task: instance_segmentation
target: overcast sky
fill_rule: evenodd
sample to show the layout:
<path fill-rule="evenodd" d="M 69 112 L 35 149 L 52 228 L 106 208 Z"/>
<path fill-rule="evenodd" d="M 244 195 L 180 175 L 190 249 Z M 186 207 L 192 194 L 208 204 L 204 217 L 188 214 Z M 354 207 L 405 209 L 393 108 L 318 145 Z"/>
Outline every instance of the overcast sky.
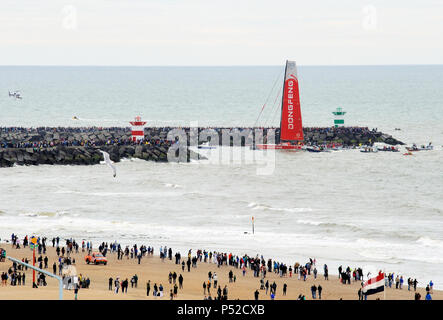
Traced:
<path fill-rule="evenodd" d="M 349 0 L 303 0 L 71 0 L 0 0 L 0 65 L 282 65 L 286 59 L 296 60 L 299 65 L 443 64 L 443 0 L 395 0 L 373 1 Z"/>

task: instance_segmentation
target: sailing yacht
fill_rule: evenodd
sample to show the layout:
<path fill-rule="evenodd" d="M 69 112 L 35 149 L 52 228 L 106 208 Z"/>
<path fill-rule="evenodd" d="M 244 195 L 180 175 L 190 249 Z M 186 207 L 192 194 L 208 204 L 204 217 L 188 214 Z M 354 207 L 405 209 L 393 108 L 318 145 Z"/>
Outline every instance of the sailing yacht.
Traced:
<path fill-rule="evenodd" d="M 300 108 L 300 104 L 298 80 L 295 61 L 286 61 L 285 74 L 284 78 L 282 102 L 280 128 L 280 143 L 276 144 L 257 144 L 255 148 L 260 149 L 291 150 L 298 151 L 302 150 L 304 138 L 303 134 L 301 113 Z"/>

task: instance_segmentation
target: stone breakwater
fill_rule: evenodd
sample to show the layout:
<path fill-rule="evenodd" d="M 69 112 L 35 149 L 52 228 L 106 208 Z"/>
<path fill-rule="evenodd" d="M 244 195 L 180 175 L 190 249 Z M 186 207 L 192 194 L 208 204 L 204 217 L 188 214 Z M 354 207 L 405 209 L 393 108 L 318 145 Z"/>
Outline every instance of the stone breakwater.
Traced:
<path fill-rule="evenodd" d="M 131 141 L 131 128 L 113 127 L 109 128 L 87 127 L 27 128 L 11 127 L 9 128 L 0 128 L 0 167 L 9 167 L 15 164 L 22 165 L 56 164 L 71 165 L 88 165 L 97 164 L 104 159 L 99 150 L 108 152 L 112 161 L 118 162 L 123 158 L 137 158 L 149 161 L 162 162 L 175 161 L 188 162 L 192 159 L 205 159 L 191 150 L 187 146 L 208 142 L 212 145 L 223 145 L 248 146 L 254 143 L 269 143 L 274 142 L 278 143 L 279 129 L 271 128 L 201 128 L 195 129 L 166 127 L 145 129 L 145 139 L 137 143 Z M 305 144 L 311 145 L 335 143 L 347 146 L 365 145 L 377 142 L 381 142 L 393 145 L 404 143 L 378 131 L 359 127 L 346 127 L 344 128 L 304 128 Z"/>

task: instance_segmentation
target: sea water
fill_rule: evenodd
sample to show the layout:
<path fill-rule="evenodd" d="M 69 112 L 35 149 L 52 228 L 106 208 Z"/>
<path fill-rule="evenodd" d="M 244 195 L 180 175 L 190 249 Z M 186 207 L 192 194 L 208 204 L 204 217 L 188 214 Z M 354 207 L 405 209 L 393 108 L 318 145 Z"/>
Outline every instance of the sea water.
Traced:
<path fill-rule="evenodd" d="M 243 160 L 259 156 L 261 151 L 237 148 L 244 157 L 219 162 L 219 150 L 201 150 L 209 159 L 186 164 L 145 162 L 141 160 L 125 160 L 117 164 L 117 177 L 113 178 L 107 165 L 85 166 L 18 166 L 0 169 L 0 239 L 9 239 L 12 233 L 70 237 L 98 242 L 116 240 L 126 244 L 166 245 L 183 252 L 190 248 L 228 251 L 238 254 L 262 254 L 291 264 L 316 258 L 320 265 L 327 263 L 332 274 L 339 265 L 362 268 L 373 273 L 380 269 L 416 278 L 422 286 L 432 279 L 438 289 L 443 282 L 443 168 L 443 66 L 392 66 L 316 67 L 298 67 L 303 121 L 305 126 L 332 126 L 334 108 L 341 107 L 346 111 L 345 124 L 377 128 L 408 144 L 433 142 L 436 150 L 405 156 L 400 153 L 383 152 L 368 154 L 353 150 L 325 153 L 277 152 L 262 159 L 272 160 L 269 174 L 258 174 L 264 163 Z M 229 126 L 279 125 L 281 67 L 0 67 L 0 126 L 126 126 L 135 115 L 141 115 L 151 125 L 165 126 L 174 125 Z M 20 90 L 23 100 L 8 97 L 8 90 Z M 221 148 L 223 153 L 231 153 L 234 148 Z M 255 233 L 252 235 L 252 216 L 255 222 Z M 265 103 L 264 111 L 257 121 L 258 114 Z"/>

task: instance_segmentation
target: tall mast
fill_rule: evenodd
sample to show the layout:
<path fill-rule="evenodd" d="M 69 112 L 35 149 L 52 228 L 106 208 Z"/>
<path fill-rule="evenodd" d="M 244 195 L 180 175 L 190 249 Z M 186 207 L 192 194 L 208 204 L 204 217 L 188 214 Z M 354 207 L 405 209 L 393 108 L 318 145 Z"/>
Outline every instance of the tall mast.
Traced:
<path fill-rule="evenodd" d="M 281 142 L 282 126 L 283 113 L 284 101 L 284 97 L 286 81 L 286 77 L 288 64 L 288 60 L 286 60 L 285 70 L 284 73 L 283 78 L 282 95 L 281 111 L 280 126 L 280 134 L 279 139 Z"/>

